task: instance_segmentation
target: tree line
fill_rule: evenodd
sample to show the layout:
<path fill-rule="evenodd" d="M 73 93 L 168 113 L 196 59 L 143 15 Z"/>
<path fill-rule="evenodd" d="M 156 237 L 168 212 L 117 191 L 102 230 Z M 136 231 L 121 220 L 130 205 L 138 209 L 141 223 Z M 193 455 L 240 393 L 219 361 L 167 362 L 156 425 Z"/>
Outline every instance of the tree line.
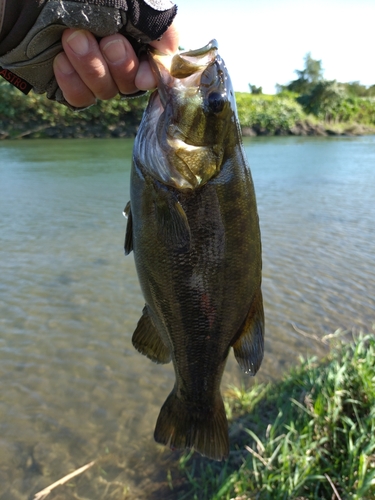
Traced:
<path fill-rule="evenodd" d="M 303 70 L 295 70 L 297 78 L 284 85 L 277 84 L 276 88 L 278 96 L 288 96 L 294 98 L 302 107 L 305 113 L 313 115 L 319 119 L 328 122 L 344 122 L 357 121 L 362 123 L 371 124 L 375 123 L 375 84 L 367 87 L 358 81 L 343 83 L 332 80 L 328 80 L 323 77 L 322 61 L 313 59 L 310 52 L 305 55 Z M 250 93 L 258 95 L 262 93 L 262 88 L 249 84 Z"/>

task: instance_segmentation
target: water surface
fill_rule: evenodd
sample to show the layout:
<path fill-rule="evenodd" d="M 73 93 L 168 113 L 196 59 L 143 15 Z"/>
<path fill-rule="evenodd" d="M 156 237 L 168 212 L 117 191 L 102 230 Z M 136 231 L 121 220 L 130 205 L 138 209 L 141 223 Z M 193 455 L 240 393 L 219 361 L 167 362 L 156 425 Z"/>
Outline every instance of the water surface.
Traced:
<path fill-rule="evenodd" d="M 150 485 L 149 470 L 157 468 L 165 475 L 165 461 L 171 454 L 153 442 L 153 429 L 160 408 L 174 383 L 173 367 L 156 365 L 136 352 L 131 345 L 131 336 L 144 305 L 136 275 L 132 256 L 123 256 L 125 224 L 122 211 L 128 199 L 132 140 L 36 140 L 0 143 L 0 500 L 29 499 L 37 491 L 91 460 L 101 458 L 101 469 L 93 469 L 88 482 L 76 483 L 75 496 L 69 497 L 66 488 L 61 498 L 123 498 L 127 490 L 130 498 L 138 498 Z M 375 138 L 256 138 L 245 141 L 256 189 L 262 234 L 264 267 L 263 288 L 266 318 L 266 354 L 257 381 L 276 380 L 302 355 L 323 354 L 322 346 L 311 337 L 323 337 L 339 328 L 371 330 L 375 321 L 374 223 L 375 218 Z M 223 381 L 223 389 L 234 383 L 254 383 L 241 374 L 231 354 Z"/>

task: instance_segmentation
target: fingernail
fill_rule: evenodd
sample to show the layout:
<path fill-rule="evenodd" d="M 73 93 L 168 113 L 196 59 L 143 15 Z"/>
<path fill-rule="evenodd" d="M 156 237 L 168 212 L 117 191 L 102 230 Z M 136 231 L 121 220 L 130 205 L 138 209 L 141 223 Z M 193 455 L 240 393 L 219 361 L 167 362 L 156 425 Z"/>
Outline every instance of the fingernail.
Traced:
<path fill-rule="evenodd" d="M 72 50 L 79 56 L 83 56 L 87 54 L 89 50 L 89 41 L 87 37 L 83 31 L 79 30 L 74 32 L 68 37 L 67 42 Z"/>
<path fill-rule="evenodd" d="M 141 60 L 139 66 L 135 79 L 135 83 L 136 87 L 140 90 L 151 90 L 155 88 L 157 84 L 155 80 L 155 77 L 153 73 L 147 60 Z"/>
<path fill-rule="evenodd" d="M 126 52 L 124 44 L 121 40 L 114 40 L 107 43 L 103 48 L 104 53 L 107 60 L 111 63 L 119 63 L 125 60 L 126 56 Z"/>
<path fill-rule="evenodd" d="M 74 68 L 69 61 L 64 53 L 61 53 L 56 56 L 55 60 L 55 64 L 60 72 L 66 75 L 68 75 L 72 74 L 75 70 Z"/>

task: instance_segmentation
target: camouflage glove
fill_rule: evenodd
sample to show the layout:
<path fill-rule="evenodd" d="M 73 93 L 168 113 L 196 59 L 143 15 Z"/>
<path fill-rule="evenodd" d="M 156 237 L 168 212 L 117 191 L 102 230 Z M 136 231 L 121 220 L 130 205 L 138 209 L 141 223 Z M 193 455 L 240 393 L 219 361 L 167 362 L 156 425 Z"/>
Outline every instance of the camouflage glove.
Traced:
<path fill-rule="evenodd" d="M 130 38 L 138 49 L 149 42 L 158 38 L 165 32 L 172 22 L 178 8 L 169 0 L 46 0 L 41 10 L 38 6 L 39 14 L 34 24 L 20 43 L 5 54 L 0 56 L 0 75 L 26 93 L 31 88 L 37 93 L 41 94 L 46 92 L 48 97 L 71 107 L 64 98 L 54 76 L 53 69 L 53 61 L 56 55 L 62 51 L 61 39 L 63 31 L 67 28 L 76 28 L 90 30 L 96 37 L 101 38 L 118 32 Z M 8 6 L 5 0 L 0 1 L 0 27 L 2 23 L 2 8 L 6 10 Z M 9 4 L 16 0 L 8 0 Z"/>

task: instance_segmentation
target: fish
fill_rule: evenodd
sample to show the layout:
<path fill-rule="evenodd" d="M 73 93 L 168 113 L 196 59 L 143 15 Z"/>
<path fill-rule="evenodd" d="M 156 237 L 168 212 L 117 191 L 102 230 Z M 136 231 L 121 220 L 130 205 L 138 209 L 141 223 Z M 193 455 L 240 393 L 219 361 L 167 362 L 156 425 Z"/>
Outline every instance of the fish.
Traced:
<path fill-rule="evenodd" d="M 145 304 L 141 317 L 132 336 L 133 346 L 142 354 L 157 363 L 173 362 L 176 379 L 173 389 L 160 410 L 154 433 L 154 440 L 173 449 L 192 449 L 213 460 L 222 461 L 229 456 L 228 423 L 220 388 L 224 368 L 231 346 L 241 369 L 254 376 L 262 363 L 264 347 L 264 316 L 261 286 L 262 267 L 260 231 L 254 186 L 244 150 L 236 109 L 235 96 L 228 71 L 218 52 L 217 40 L 212 40 L 205 46 L 196 50 L 182 51 L 171 55 L 149 48 L 150 64 L 159 84 L 151 95 L 134 142 L 130 186 L 130 200 L 125 209 L 128 218 L 125 239 L 125 254 L 132 252 Z"/>

